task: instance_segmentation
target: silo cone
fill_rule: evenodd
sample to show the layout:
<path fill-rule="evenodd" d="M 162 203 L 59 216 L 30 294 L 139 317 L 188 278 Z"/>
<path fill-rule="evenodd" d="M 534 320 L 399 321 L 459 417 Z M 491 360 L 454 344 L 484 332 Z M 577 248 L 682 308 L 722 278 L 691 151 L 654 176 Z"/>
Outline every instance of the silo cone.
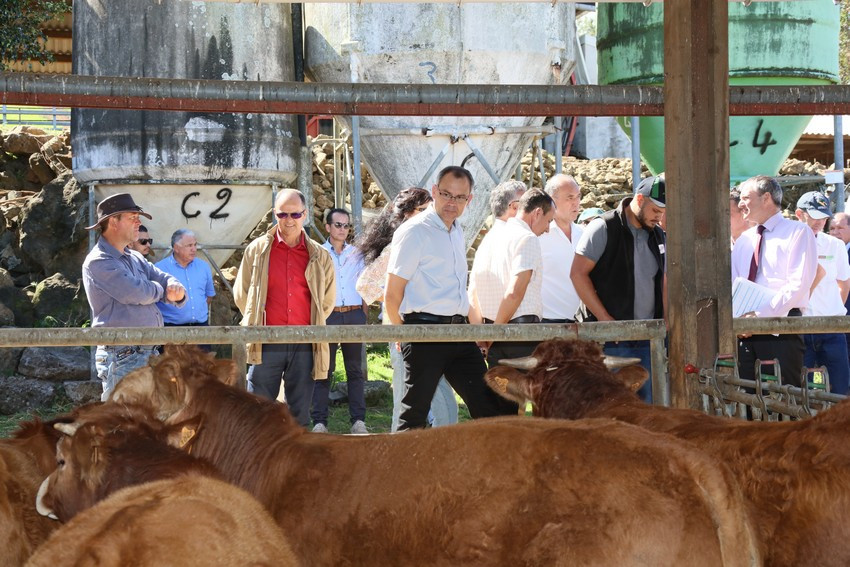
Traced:
<path fill-rule="evenodd" d="M 76 109 L 72 113 L 72 143 L 74 155 L 74 175 L 81 182 L 95 186 L 97 198 L 129 190 L 138 204 L 153 214 L 153 220 L 145 223 L 158 245 L 167 245 L 171 233 L 178 228 L 194 229 L 200 244 L 239 244 L 271 206 L 272 184 L 291 186 L 295 176 L 299 144 L 292 116 L 278 115 Z M 290 6 L 285 4 L 260 5 L 190 2 L 175 0 L 111 0 L 107 2 L 76 2 L 74 8 L 74 74 L 106 76 L 292 81 L 294 76 Z M 233 251 L 219 249 L 210 253 L 221 264 Z"/>
<path fill-rule="evenodd" d="M 313 82 L 336 82 L 440 84 L 550 84 L 567 81 L 575 63 L 575 10 L 573 4 L 523 4 L 305 4 L 306 42 L 305 72 Z M 463 165 L 470 169 L 476 181 L 474 196 L 462 219 L 468 242 L 473 238 L 489 213 L 489 193 L 496 183 L 510 178 L 533 136 L 531 132 L 542 125 L 544 117 L 396 117 L 362 116 L 360 120 L 363 159 L 381 189 L 391 199 L 405 187 L 421 185 L 430 190 L 437 172 L 446 165 Z M 488 173 L 482 158 L 497 177 L 495 182 Z"/>
<path fill-rule="evenodd" d="M 729 85 L 824 85 L 838 82 L 839 7 L 830 0 L 810 0 L 798 2 L 754 2 L 748 6 L 736 2 L 729 5 Z M 624 84 L 663 85 L 663 5 L 655 4 L 645 8 L 641 3 L 628 4 L 599 3 L 598 8 L 599 75 L 601 84 Z M 759 174 L 775 175 L 796 144 L 812 116 L 735 116 L 730 118 L 730 174 L 734 182 Z M 651 171 L 657 173 L 664 170 L 664 121 L 662 117 L 641 117 L 640 122 L 641 155 Z"/>

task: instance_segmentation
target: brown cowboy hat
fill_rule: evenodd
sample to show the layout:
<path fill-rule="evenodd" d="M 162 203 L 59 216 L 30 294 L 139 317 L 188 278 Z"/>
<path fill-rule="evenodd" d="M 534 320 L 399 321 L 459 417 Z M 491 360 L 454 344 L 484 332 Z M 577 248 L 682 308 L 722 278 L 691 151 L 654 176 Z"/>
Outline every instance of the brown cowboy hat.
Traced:
<path fill-rule="evenodd" d="M 86 230 L 91 230 L 97 228 L 102 221 L 112 216 L 126 212 L 138 213 L 148 219 L 152 219 L 151 215 L 144 212 L 142 208 L 136 205 L 132 197 L 129 193 L 118 193 L 110 196 L 102 200 L 97 206 L 97 221 L 93 225 L 86 227 Z"/>

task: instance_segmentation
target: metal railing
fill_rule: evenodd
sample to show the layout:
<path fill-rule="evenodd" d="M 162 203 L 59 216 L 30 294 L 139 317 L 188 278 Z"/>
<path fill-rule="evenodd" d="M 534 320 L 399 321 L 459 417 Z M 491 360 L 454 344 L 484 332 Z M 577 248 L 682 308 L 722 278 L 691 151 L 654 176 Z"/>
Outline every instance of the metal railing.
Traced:
<path fill-rule="evenodd" d="M 509 341 L 540 341 L 553 338 L 573 338 L 599 341 L 650 340 L 653 381 L 653 398 L 656 404 L 669 405 L 669 384 L 667 376 L 664 342 L 667 332 L 662 320 L 646 320 L 571 324 L 439 325 L 400 325 L 289 326 L 245 327 L 237 326 L 203 327 L 121 328 L 0 328 L 0 347 L 191 344 L 233 344 L 233 356 L 239 372 L 244 372 L 246 343 L 254 343 L 395 342 Z"/>
<path fill-rule="evenodd" d="M 2 126 L 24 125 L 40 127 L 55 130 L 69 129 L 71 120 L 70 116 L 71 108 L 17 106 L 4 104 L 0 106 L 0 113 L 2 113 Z"/>

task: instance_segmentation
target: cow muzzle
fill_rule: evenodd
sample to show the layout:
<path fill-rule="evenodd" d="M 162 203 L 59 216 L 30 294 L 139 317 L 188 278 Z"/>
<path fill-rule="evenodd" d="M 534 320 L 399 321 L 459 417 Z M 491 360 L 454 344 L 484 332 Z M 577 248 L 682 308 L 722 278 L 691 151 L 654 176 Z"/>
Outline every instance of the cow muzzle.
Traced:
<path fill-rule="evenodd" d="M 41 484 L 37 493 L 36 500 L 36 507 L 37 511 L 40 515 L 48 517 L 54 520 L 58 520 L 58 518 L 53 511 L 53 510 L 44 505 L 43 498 L 46 493 L 50 477 L 48 475 Z"/>

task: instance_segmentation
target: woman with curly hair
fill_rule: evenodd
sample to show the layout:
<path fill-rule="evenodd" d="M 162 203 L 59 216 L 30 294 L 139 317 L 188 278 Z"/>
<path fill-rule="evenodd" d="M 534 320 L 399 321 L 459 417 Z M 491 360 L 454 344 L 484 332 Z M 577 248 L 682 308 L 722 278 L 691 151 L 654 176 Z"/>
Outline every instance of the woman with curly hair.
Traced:
<path fill-rule="evenodd" d="M 430 193 L 424 189 L 416 187 L 401 190 L 391 204 L 387 205 L 378 217 L 374 219 L 355 243 L 362 255 L 366 267 L 357 281 L 356 290 L 368 304 L 378 301 L 383 301 L 384 288 L 393 234 L 402 223 L 425 210 L 432 200 Z M 431 408 L 432 426 L 438 426 L 456 423 L 458 418 L 457 403 L 450 385 L 442 378 L 432 401 Z M 403 358 L 395 343 L 390 343 L 389 348 L 393 371 L 392 387 L 393 391 L 393 404 L 392 431 L 397 432 L 402 399 L 404 394 L 405 370 Z M 383 323 L 388 324 L 388 320 L 384 316 Z"/>

